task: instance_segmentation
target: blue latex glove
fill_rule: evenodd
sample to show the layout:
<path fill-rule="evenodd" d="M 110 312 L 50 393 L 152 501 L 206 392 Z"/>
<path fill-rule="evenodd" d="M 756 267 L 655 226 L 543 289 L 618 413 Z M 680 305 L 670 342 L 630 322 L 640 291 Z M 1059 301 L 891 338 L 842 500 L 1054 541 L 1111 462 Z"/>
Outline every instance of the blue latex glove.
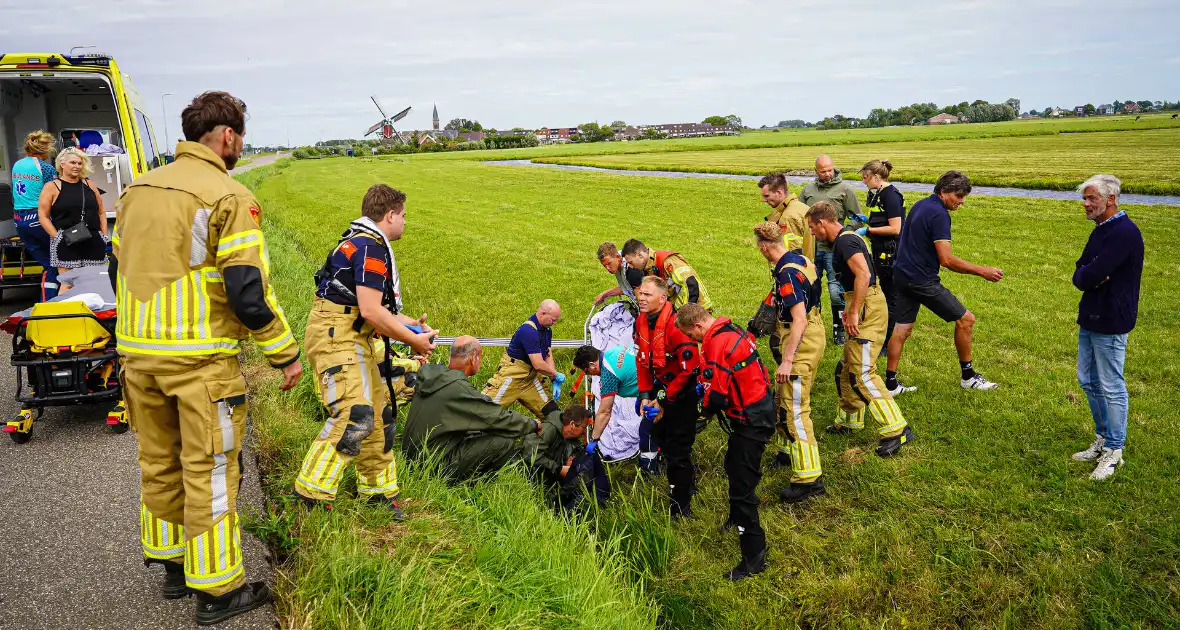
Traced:
<path fill-rule="evenodd" d="M 696 393 L 698 398 L 704 397 L 705 388 L 704 384 L 698 383 L 695 388 Z"/>
<path fill-rule="evenodd" d="M 641 415 L 640 400 L 641 399 L 637 398 L 635 400 L 635 408 L 634 410 L 636 415 Z"/>
<path fill-rule="evenodd" d="M 586 454 L 590 455 L 594 454 L 596 450 L 598 445 L 598 441 L 592 440 L 586 444 L 585 450 Z"/>
<path fill-rule="evenodd" d="M 405 325 L 406 328 L 415 334 L 420 334 L 424 332 L 422 327 L 418 325 Z"/>
<path fill-rule="evenodd" d="M 552 385 L 551 393 L 553 401 L 557 401 L 560 399 L 562 391 L 562 384 L 555 381 Z"/>
<path fill-rule="evenodd" d="M 567 375 L 562 372 L 558 372 L 552 379 L 555 384 L 564 384 L 567 379 Z"/>
<path fill-rule="evenodd" d="M 868 234 L 868 227 L 866 226 L 864 227 L 858 228 L 855 232 L 857 235 L 864 236 Z"/>
<path fill-rule="evenodd" d="M 862 223 L 867 223 L 869 219 L 867 215 L 854 213 L 849 216 L 856 219 Z"/>
<path fill-rule="evenodd" d="M 644 418 L 650 421 L 655 421 L 660 412 L 660 408 L 649 406 L 643 406 L 642 412 Z"/>

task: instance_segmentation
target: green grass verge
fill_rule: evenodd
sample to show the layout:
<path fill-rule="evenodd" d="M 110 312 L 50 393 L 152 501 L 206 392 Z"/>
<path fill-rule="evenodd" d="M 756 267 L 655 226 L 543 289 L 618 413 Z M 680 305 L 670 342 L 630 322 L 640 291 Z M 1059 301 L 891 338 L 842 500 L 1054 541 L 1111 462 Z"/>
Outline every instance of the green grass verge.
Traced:
<path fill-rule="evenodd" d="M 1180 459 L 1180 399 L 1174 333 L 1180 290 L 1180 267 L 1168 253 L 1177 241 L 1180 219 L 1156 208 L 1128 207 L 1148 241 L 1140 321 L 1128 348 L 1127 377 L 1132 400 L 1126 465 L 1110 483 L 1092 484 L 1088 467 L 1068 458 L 1092 439 L 1092 424 L 1075 375 L 1077 293 L 1068 281 L 1090 228 L 1078 203 L 973 196 L 955 216 L 955 253 L 975 262 L 999 266 L 1008 274 L 998 286 L 947 272 L 943 280 L 977 315 L 976 367 L 1003 386 L 994 393 L 959 390 L 951 328 L 924 312 L 908 347 L 901 374 L 920 391 L 898 400 L 919 438 L 901 457 L 886 461 L 871 455 L 872 435 L 820 438 L 829 496 L 801 507 L 782 507 L 774 499 L 790 473 L 768 467 L 759 490 L 770 543 L 770 570 L 756 579 L 728 585 L 718 577 L 737 560 L 736 539 L 715 530 L 727 513 L 723 434 L 713 427 L 700 438 L 695 454 L 702 469 L 696 519 L 670 529 L 661 487 L 632 483 L 628 466 L 617 469 L 617 502 L 592 522 L 567 524 L 552 516 L 516 471 L 472 487 L 448 488 L 423 471 L 402 471 L 409 510 L 420 518 L 400 527 L 345 500 L 333 515 L 302 518 L 277 510 L 254 527 L 292 553 L 279 584 L 282 617 L 297 627 L 614 627 L 719 628 L 790 627 L 1174 627 L 1180 615 L 1180 489 L 1173 464 Z M 262 200 L 277 290 L 299 333 L 310 301 L 312 272 L 374 182 L 387 182 L 409 193 L 407 236 L 395 246 L 410 313 L 426 312 L 442 333 L 506 336 L 547 296 L 566 308 L 555 336 L 578 339 L 590 299 L 612 281 L 592 256 L 599 242 L 638 237 L 657 247 L 677 248 L 696 266 L 721 312 L 744 320 L 767 289 L 766 267 L 754 248 L 750 227 L 767 212 L 750 182 L 663 179 L 487 166 L 469 161 L 416 160 L 285 162 L 243 175 Z M 309 382 L 282 396 L 256 377 L 255 419 L 267 489 L 274 498 L 287 493 L 304 449 L 319 427 Z M 836 412 L 835 387 L 826 376 L 813 387 L 814 422 L 821 430 Z M 819 372 L 831 375 L 838 351 L 829 346 Z M 491 349 L 484 366 L 495 366 L 500 351 Z M 559 366 L 568 367 L 569 355 L 558 352 Z"/>
<path fill-rule="evenodd" d="M 1081 134 L 840 145 L 824 149 L 849 178 L 859 180 L 858 169 L 871 159 L 888 159 L 894 164 L 893 181 L 934 183 L 946 170 L 956 169 L 967 173 L 975 185 L 1057 190 L 1072 190 L 1095 172 L 1109 172 L 1121 178 L 1124 192 L 1150 194 L 1180 194 L 1180 150 L 1180 128 L 1126 133 L 1103 132 Z M 813 169 L 817 151 L 815 147 L 778 148 L 736 150 L 540 158 L 536 162 L 619 169 L 759 175 L 776 170 Z"/>

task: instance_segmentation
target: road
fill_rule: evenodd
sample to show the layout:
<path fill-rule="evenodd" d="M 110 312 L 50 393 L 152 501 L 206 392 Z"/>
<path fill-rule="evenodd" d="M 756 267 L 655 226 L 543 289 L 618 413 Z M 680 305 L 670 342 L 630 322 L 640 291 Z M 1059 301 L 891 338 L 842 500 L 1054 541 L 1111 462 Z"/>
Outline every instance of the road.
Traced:
<path fill-rule="evenodd" d="M 251 162 L 240 167 L 230 171 L 230 176 L 239 175 L 253 169 L 270 164 L 283 157 L 288 157 L 288 155 L 283 153 L 278 153 L 257 158 L 252 159 Z"/>
<path fill-rule="evenodd" d="M 195 598 L 167 601 L 158 595 L 163 573 L 161 567 L 144 568 L 139 541 L 139 474 L 134 434 L 112 435 L 105 432 L 105 407 L 50 408 L 34 426 L 32 441 L 18 446 L 6 436 L 0 437 L 0 593 L 0 630 L 116 629 L 121 630 L 158 630 L 194 628 Z M 247 580 L 272 579 L 263 544 L 243 531 Z M 253 456 L 248 452 L 240 502 L 245 510 L 259 510 L 263 497 Z M 279 625 L 269 605 L 218 626 L 227 629 L 269 630 Z M 7 418 L 20 410 L 13 398 L 17 382 L 13 367 L 0 366 L 0 392 L 6 392 L 0 410 Z M 0 315 L 5 317 L 32 304 L 36 290 L 5 290 Z M 246 170 L 273 162 L 278 156 L 265 156 L 245 166 Z M 11 336 L 0 331 L 0 347 L 11 348 Z"/>

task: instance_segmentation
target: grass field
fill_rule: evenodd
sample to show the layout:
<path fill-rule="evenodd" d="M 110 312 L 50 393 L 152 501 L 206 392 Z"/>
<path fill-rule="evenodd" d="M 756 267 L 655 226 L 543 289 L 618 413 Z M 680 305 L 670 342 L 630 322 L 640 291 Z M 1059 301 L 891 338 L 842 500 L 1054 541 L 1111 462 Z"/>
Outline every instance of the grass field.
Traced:
<path fill-rule="evenodd" d="M 1180 485 L 1175 481 L 1180 438 L 1176 329 L 1180 267 L 1167 252 L 1179 241 L 1180 217 L 1128 206 L 1145 235 L 1147 252 L 1140 320 L 1128 348 L 1127 377 L 1132 400 L 1126 465 L 1109 484 L 1088 481 L 1089 467 L 1068 458 L 1092 440 L 1092 424 L 1074 373 L 1077 292 L 1068 281 L 1090 228 L 1078 203 L 973 197 L 955 216 L 955 252 L 971 261 L 1002 267 L 1007 277 L 998 285 L 946 272 L 943 280 L 978 315 L 976 367 L 1003 386 L 991 394 L 959 391 L 951 328 L 924 312 L 907 349 L 901 374 L 920 391 L 898 400 L 919 438 L 902 456 L 885 462 L 871 454 L 871 435 L 820 438 L 829 495 L 802 507 L 781 507 L 775 498 L 790 474 L 769 469 L 759 489 L 771 548 L 767 573 L 733 585 L 718 576 L 737 561 L 736 537 L 716 532 L 726 513 L 723 434 L 713 425 L 698 441 L 697 458 L 703 470 L 695 520 L 671 527 L 662 484 L 635 484 L 629 464 L 615 470 L 616 501 L 586 522 L 566 523 L 551 514 L 517 471 L 470 487 L 447 487 L 420 469 L 401 472 L 411 523 L 400 525 L 342 498 L 332 515 L 303 516 L 281 509 L 253 519 L 253 527 L 285 555 L 278 585 L 285 628 L 516 627 L 520 628 L 991 627 L 1026 628 L 1176 627 L 1180 612 Z M 577 339 L 593 296 L 613 282 L 592 255 L 600 241 L 639 237 L 655 247 L 678 249 L 696 266 L 721 312 L 744 322 L 767 289 L 766 267 L 753 245 L 750 227 L 767 213 L 750 182 L 646 178 L 496 167 L 432 157 L 428 159 L 284 162 L 243 175 L 262 201 L 278 293 L 298 333 L 302 334 L 316 269 L 372 183 L 387 182 L 409 193 L 406 237 L 395 246 L 409 313 L 426 312 L 441 333 L 507 337 L 542 298 L 555 297 L 566 310 L 554 336 Z M 255 432 L 269 494 L 288 495 L 304 448 L 319 429 L 318 410 L 307 378 L 293 394 L 277 395 L 270 369 L 253 373 Z M 835 414 L 836 395 L 830 378 L 819 378 L 813 392 L 814 423 L 822 428 Z M 483 384 L 500 355 L 491 348 L 474 383 Z M 838 352 L 829 346 L 819 373 L 831 374 Z M 569 367 L 569 353 L 557 352 L 559 367 Z M 341 494 L 352 496 L 350 476 Z"/>
<path fill-rule="evenodd" d="M 428 161 L 461 159 L 468 160 L 515 159 L 692 151 L 719 151 L 739 149 L 858 144 L 888 142 L 908 142 L 1005 137 L 1054 136 L 1063 133 L 1078 133 L 1180 129 L 1180 119 L 1172 120 L 1170 114 L 1147 115 L 1138 121 L 1126 116 L 1059 119 L 1048 120 L 1044 119 L 990 123 L 834 130 L 805 129 L 773 131 L 750 131 L 737 136 L 728 136 L 650 141 L 550 145 L 532 148 L 446 153 L 422 154 L 414 158 Z M 400 155 L 385 159 L 403 159 Z"/>
<path fill-rule="evenodd" d="M 858 168 L 870 159 L 889 159 L 894 165 L 892 180 L 933 183 L 945 171 L 955 169 L 967 173 L 975 184 L 982 185 L 1046 189 L 1071 190 L 1095 172 L 1113 173 L 1122 179 L 1124 192 L 1155 194 L 1180 194 L 1180 132 L 1180 128 L 1130 132 L 1103 132 L 1065 135 L 1002 137 L 920 142 L 884 142 L 872 144 L 835 145 L 825 149 L 848 179 L 859 180 Z M 638 154 L 618 154 L 537 159 L 542 162 L 623 169 L 683 171 L 758 175 L 777 170 L 813 169 L 817 150 L 814 146 Z"/>

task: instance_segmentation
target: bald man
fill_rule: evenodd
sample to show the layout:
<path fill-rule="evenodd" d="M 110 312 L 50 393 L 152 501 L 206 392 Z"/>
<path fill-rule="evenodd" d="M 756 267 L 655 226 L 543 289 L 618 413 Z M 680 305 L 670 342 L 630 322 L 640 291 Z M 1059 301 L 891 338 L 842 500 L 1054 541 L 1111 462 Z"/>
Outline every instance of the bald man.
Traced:
<path fill-rule="evenodd" d="M 411 403 L 402 441 L 403 454 L 408 461 L 420 460 L 430 452 L 437 453 L 442 472 L 454 481 L 497 471 L 510 460 L 521 455 L 526 445 L 525 437 L 541 434 L 542 424 L 495 404 L 475 389 L 468 379 L 479 371 L 482 364 L 482 347 L 474 337 L 465 336 L 457 338 L 452 346 L 448 365 L 428 364 L 420 369 L 416 395 Z"/>
<path fill-rule="evenodd" d="M 552 332 L 551 327 L 560 319 L 561 311 L 557 302 L 547 298 L 539 306 L 535 314 L 518 327 L 492 378 L 484 385 L 483 394 L 496 403 L 506 408 L 515 402 L 519 402 L 539 419 L 543 419 L 558 407 L 555 401 L 550 400 L 541 378 L 546 375 L 557 384 L 565 383 L 565 375 L 557 372 L 551 352 Z"/>
<path fill-rule="evenodd" d="M 858 227 L 868 219 L 861 212 L 858 199 L 854 190 L 848 183 L 843 181 L 841 171 L 835 167 L 831 158 L 825 154 L 816 158 L 815 179 L 804 186 L 800 199 L 810 207 L 821 201 L 827 201 L 836 206 L 839 224 L 849 224 Z M 833 340 L 838 346 L 844 343 L 845 335 L 842 319 L 844 304 L 843 295 L 845 288 L 841 286 L 835 274 L 831 244 L 817 240 L 815 248 L 815 264 L 818 274 L 816 283 L 821 283 L 826 272 L 827 283 L 831 304 L 833 327 Z"/>

